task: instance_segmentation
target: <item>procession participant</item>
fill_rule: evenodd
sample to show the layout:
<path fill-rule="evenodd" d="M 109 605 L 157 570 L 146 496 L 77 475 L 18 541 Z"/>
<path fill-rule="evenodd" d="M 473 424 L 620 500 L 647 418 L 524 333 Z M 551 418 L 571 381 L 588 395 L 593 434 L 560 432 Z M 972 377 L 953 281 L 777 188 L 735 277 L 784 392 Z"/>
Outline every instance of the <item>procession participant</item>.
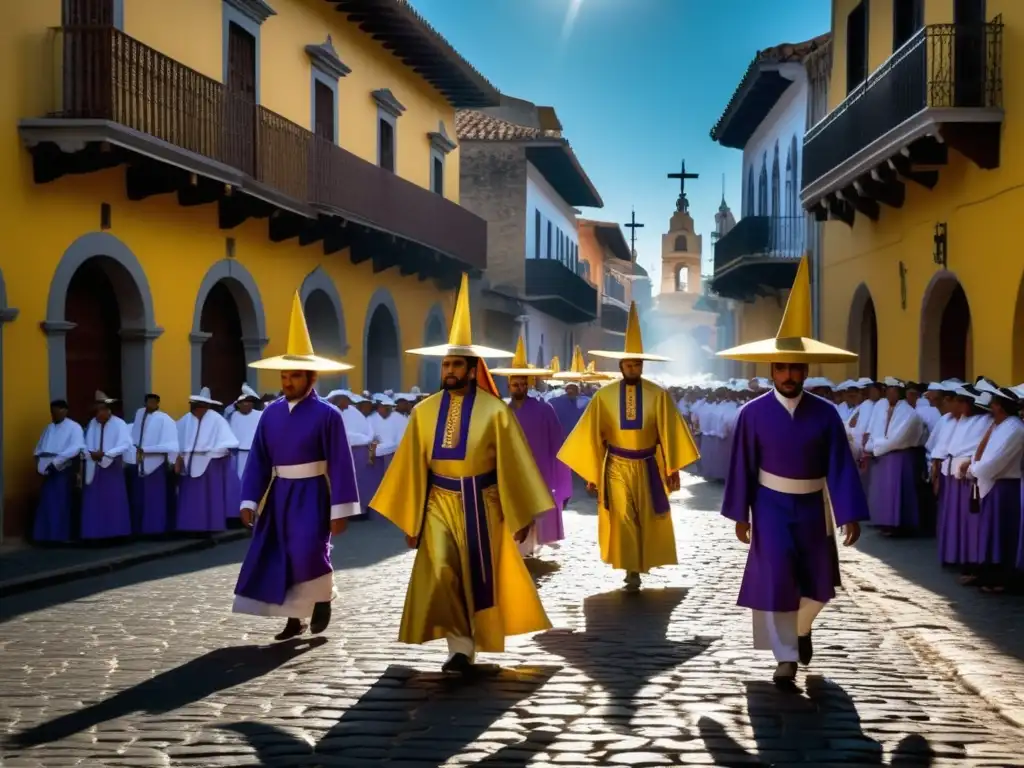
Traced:
<path fill-rule="evenodd" d="M 602 561 L 624 571 L 627 591 L 639 591 L 642 575 L 657 567 L 678 563 L 668 494 L 680 488 L 679 470 L 699 459 L 695 443 L 670 394 L 654 382 L 642 378 L 645 361 L 668 361 L 665 357 L 645 353 L 635 303 L 631 303 L 626 329 L 624 351 L 589 351 L 592 356 L 618 360 L 622 379 L 599 389 L 559 452 L 558 458 L 584 479 L 590 492 L 598 495 L 598 537 Z"/>
<path fill-rule="evenodd" d="M 170 528 L 170 517 L 175 502 L 174 498 L 173 467 L 179 451 L 178 431 L 174 419 L 168 414 L 160 410 L 161 396 L 150 392 L 145 398 L 145 406 L 137 410 L 130 432 L 134 450 L 134 462 L 129 460 L 130 453 L 125 455 L 125 461 L 132 464 L 127 476 L 134 532 L 141 535 L 156 535 L 166 533 Z"/>
<path fill-rule="evenodd" d="M 407 421 L 417 397 L 414 393 L 397 393 L 393 398 L 395 405 L 395 413 L 404 420 Z"/>
<path fill-rule="evenodd" d="M 209 387 L 202 387 L 200 393 L 189 397 L 190 411 L 177 421 L 179 452 L 175 464 L 175 470 L 178 476 L 178 493 L 175 531 L 194 533 L 211 533 L 226 530 L 228 518 L 236 518 L 239 498 L 239 480 L 233 466 L 231 453 L 239 444 L 227 421 L 213 407 L 223 403 L 212 399 Z"/>
<path fill-rule="evenodd" d="M 500 399 L 483 357 L 511 357 L 511 353 L 472 344 L 468 276 L 463 276 L 447 344 L 408 351 L 413 354 L 442 358 L 442 391 L 427 398 L 413 410 L 407 430 L 370 508 L 402 529 L 411 548 L 418 548 L 404 605 L 399 641 L 413 645 L 446 638 L 450 655 L 442 671 L 466 675 L 472 673 L 475 652 L 503 652 L 507 636 L 545 630 L 551 626 L 513 538 L 524 540 L 533 521 L 555 504 L 530 454 L 524 434 L 509 408 Z"/>
<path fill-rule="evenodd" d="M 802 390 L 811 363 L 845 363 L 856 360 L 857 355 L 811 339 L 811 296 L 807 257 L 800 264 L 777 337 L 718 352 L 718 356 L 738 361 L 771 364 L 774 389 L 752 401 L 740 412 L 721 514 L 735 523 L 736 537 L 750 548 L 737 604 L 752 610 L 754 645 L 757 650 L 772 650 L 778 663 L 773 679 L 780 688 L 794 687 L 798 662 L 808 665 L 813 656 L 812 622 L 828 601 L 835 597 L 839 580 L 833 523 L 845 527 L 845 545 L 850 546 L 860 537 L 859 521 L 869 519 L 868 505 L 840 416 L 831 403 Z"/>
<path fill-rule="evenodd" d="M 100 540 L 129 536 L 132 532 L 131 515 L 122 458 L 125 453 L 132 450 L 132 439 L 126 423 L 111 412 L 111 405 L 118 401 L 97 390 L 95 397 L 95 415 L 85 430 L 83 455 L 85 460 L 83 480 L 80 535 L 83 540 Z"/>
<path fill-rule="evenodd" d="M 366 497 L 363 502 L 366 507 L 378 489 L 400 443 L 408 424 L 407 419 L 394 415 L 394 401 L 382 392 L 373 396 L 374 411 L 367 417 L 367 425 L 373 437 L 370 446 L 369 478 Z"/>
<path fill-rule="evenodd" d="M 234 402 L 235 409 L 228 418 L 228 422 L 239 443 L 236 459 L 236 469 L 239 480 L 243 475 L 257 425 L 262 415 L 262 411 L 255 408 L 260 402 L 260 398 L 256 391 L 247 384 L 243 383 L 240 396 Z"/>
<path fill-rule="evenodd" d="M 510 405 L 522 429 L 534 460 L 555 502 L 555 506 L 537 518 L 527 538 L 519 547 L 521 554 L 531 558 L 544 546 L 556 547 L 565 536 L 562 512 L 573 495 L 572 476 L 567 466 L 556 458 L 562 443 L 561 426 L 551 405 L 528 395 L 538 377 L 552 375 L 552 370 L 532 368 L 527 362 L 524 340 L 520 336 L 510 368 L 492 368 L 492 374 L 507 377 L 511 398 Z"/>
<path fill-rule="evenodd" d="M 360 515 L 352 519 L 367 519 L 369 502 L 379 485 L 381 475 L 377 473 L 374 463 L 375 451 L 374 434 L 367 417 L 355 406 L 364 399 L 360 396 L 346 389 L 332 391 L 328 397 L 328 401 L 340 410 L 345 425 L 346 435 L 352 455 L 355 468 L 358 492 L 361 509 Z"/>
<path fill-rule="evenodd" d="M 254 533 L 236 584 L 233 612 L 286 618 L 285 628 L 274 639 L 287 640 L 309 630 L 316 635 L 329 627 L 334 588 L 330 538 L 345 531 L 347 519 L 360 513 L 355 471 L 342 414 L 313 390 L 319 374 L 349 371 L 352 366 L 315 355 L 298 293 L 294 295 L 285 354 L 250 363 L 252 368 L 279 372 L 284 396 L 266 407 L 258 424 L 242 480 L 241 518 L 244 524 L 254 526 Z"/>
<path fill-rule="evenodd" d="M 561 392 L 552 396 L 548 401 L 555 411 L 561 426 L 564 440 L 572 432 L 582 415 L 585 401 L 580 395 L 579 383 L 585 371 L 582 356 L 578 347 L 574 350 L 569 370 L 565 371 L 554 371 L 552 380 L 565 384 Z"/>
<path fill-rule="evenodd" d="M 868 494 L 871 522 L 880 528 L 883 536 L 891 536 L 898 532 L 916 532 L 922 523 L 918 492 L 919 480 L 922 470 L 916 450 L 925 426 L 916 411 L 906 400 L 906 383 L 893 377 L 885 377 L 886 397 L 873 407 L 868 432 L 869 438 L 864 447 L 864 456 L 871 464 Z"/>
<path fill-rule="evenodd" d="M 977 507 L 971 510 L 980 518 L 976 538 L 968 544 L 973 560 L 985 566 L 980 580 L 982 592 L 1001 593 L 1005 590 L 1015 571 L 1019 571 L 1018 552 L 1024 539 L 1022 501 L 1020 485 L 1024 460 L 1024 423 L 1017 417 L 1020 413 L 1020 399 L 1013 390 L 979 382 L 977 386 L 983 396 L 988 395 L 988 401 L 993 420 L 977 449 L 967 471 L 967 477 L 974 480 L 977 488 Z"/>
<path fill-rule="evenodd" d="M 33 526 L 33 541 L 38 543 L 47 542 L 69 542 L 74 535 L 72 521 L 76 498 L 76 486 L 79 480 L 80 466 L 80 457 L 85 448 L 84 432 L 80 424 L 68 418 L 68 402 L 63 399 L 55 399 L 50 404 L 51 422 L 44 430 L 33 453 L 37 459 L 37 472 L 44 477 Z"/>

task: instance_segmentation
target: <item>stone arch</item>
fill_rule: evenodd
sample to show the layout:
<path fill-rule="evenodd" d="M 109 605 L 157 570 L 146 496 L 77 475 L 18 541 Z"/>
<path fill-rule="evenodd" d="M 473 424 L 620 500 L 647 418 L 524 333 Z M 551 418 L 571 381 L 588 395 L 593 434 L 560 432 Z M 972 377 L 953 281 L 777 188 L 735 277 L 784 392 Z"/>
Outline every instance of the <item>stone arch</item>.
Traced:
<path fill-rule="evenodd" d="M 300 287 L 299 293 L 314 349 L 317 353 L 326 357 L 343 361 L 350 348 L 347 338 L 343 304 L 335 283 L 320 265 L 307 275 Z M 349 387 L 347 373 L 321 375 L 317 386 L 321 394 L 325 394 L 333 389 Z"/>
<path fill-rule="evenodd" d="M 1012 381 L 1010 385 L 1016 385 L 1024 383 L 1024 274 L 1022 274 L 1015 304 L 1015 310 L 1011 336 L 1012 353 L 1011 368 Z"/>
<path fill-rule="evenodd" d="M 874 303 L 869 288 L 865 283 L 861 283 L 854 292 L 848 317 L 847 348 L 858 353 L 857 371 L 859 377 L 878 378 L 878 342 L 877 319 Z"/>
<path fill-rule="evenodd" d="M 675 282 L 675 291 L 687 292 L 689 288 L 689 267 L 685 264 L 681 264 L 676 267 Z"/>
<path fill-rule="evenodd" d="M 0 544 L 4 541 L 5 522 L 4 511 L 4 446 L 6 442 L 2 433 L 4 406 L 3 385 L 4 367 L 3 344 L 3 329 L 6 324 L 15 320 L 19 313 L 19 309 L 8 306 L 8 301 L 5 281 L 3 276 L 2 269 L 0 269 Z"/>
<path fill-rule="evenodd" d="M 67 336 L 75 331 L 77 324 L 67 319 L 66 312 L 68 294 L 76 275 L 83 266 L 94 267 L 109 283 L 117 302 L 121 360 L 120 391 L 116 393 L 123 401 L 124 412 L 128 416 L 143 404 L 144 396 L 151 388 L 153 342 L 164 332 L 156 324 L 152 296 L 144 269 L 132 251 L 118 238 L 108 232 L 93 232 L 81 236 L 69 245 L 59 261 L 49 288 L 46 315 L 40 326 L 47 338 L 50 399 L 69 398 L 66 348 Z M 88 387 L 89 383 L 84 381 L 81 386 Z"/>
<path fill-rule="evenodd" d="M 423 346 L 432 346 L 445 343 L 447 339 L 446 319 L 440 303 L 433 306 L 427 314 Z M 425 392 L 439 391 L 441 374 L 440 359 L 436 358 L 423 357 L 420 368 L 420 385 Z"/>
<path fill-rule="evenodd" d="M 972 368 L 972 350 L 970 306 L 965 292 L 955 273 L 943 269 L 935 274 L 924 291 L 921 308 L 919 372 L 922 380 L 929 381 L 953 378 L 968 379 Z"/>
<path fill-rule="evenodd" d="M 674 251 L 687 252 L 687 239 L 685 235 L 680 234 L 675 237 L 674 246 Z"/>
<path fill-rule="evenodd" d="M 373 294 L 368 305 L 364 325 L 363 354 L 364 388 L 372 393 L 391 388 L 399 388 L 403 387 L 401 361 L 401 333 L 397 308 L 390 291 L 382 287 Z"/>
<path fill-rule="evenodd" d="M 211 292 L 223 287 L 229 293 L 235 304 L 241 329 L 241 343 L 246 364 L 260 359 L 269 340 L 266 333 L 265 312 L 259 289 L 255 280 L 246 268 L 235 260 L 226 258 L 214 263 L 206 273 L 197 291 L 189 340 L 191 349 L 190 393 L 197 393 L 203 385 L 203 347 L 213 334 L 202 329 L 203 311 Z"/>

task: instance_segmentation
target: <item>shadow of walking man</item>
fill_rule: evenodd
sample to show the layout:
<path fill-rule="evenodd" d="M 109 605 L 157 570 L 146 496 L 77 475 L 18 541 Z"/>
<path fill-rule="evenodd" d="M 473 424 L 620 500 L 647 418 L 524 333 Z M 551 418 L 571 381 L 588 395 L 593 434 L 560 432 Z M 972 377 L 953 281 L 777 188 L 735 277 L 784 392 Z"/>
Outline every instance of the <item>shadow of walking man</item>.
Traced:
<path fill-rule="evenodd" d="M 819 765 L 837 763 L 849 763 L 865 766 L 885 766 L 883 745 L 865 734 L 854 703 L 842 687 L 819 676 L 809 676 L 806 681 L 807 697 L 778 690 L 772 683 L 747 682 L 747 707 L 756 744 L 756 754 L 728 734 L 722 724 L 710 717 L 702 717 L 697 725 L 705 746 L 717 765 L 729 768 L 754 764 L 800 764 Z M 894 766 L 932 766 L 936 757 L 926 738 L 916 735 L 907 735 L 899 742 L 888 765 Z"/>

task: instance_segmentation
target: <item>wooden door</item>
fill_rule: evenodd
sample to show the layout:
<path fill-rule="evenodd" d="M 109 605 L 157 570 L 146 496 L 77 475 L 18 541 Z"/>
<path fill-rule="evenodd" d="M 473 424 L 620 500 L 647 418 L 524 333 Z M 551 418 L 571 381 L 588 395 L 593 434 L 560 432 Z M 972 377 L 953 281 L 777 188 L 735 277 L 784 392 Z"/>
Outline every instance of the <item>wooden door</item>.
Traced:
<path fill-rule="evenodd" d="M 66 117 L 73 118 L 112 119 L 113 100 L 112 96 L 113 56 L 114 0 L 64 0 L 62 7 L 62 23 L 65 28 L 63 42 L 65 66 L 62 71 L 64 80 L 61 109 Z"/>
<path fill-rule="evenodd" d="M 955 27 L 953 48 L 954 96 L 954 107 L 985 107 L 986 73 L 986 51 L 985 0 L 954 0 L 954 23 Z"/>
<path fill-rule="evenodd" d="M 112 26 L 114 22 L 114 0 L 64 0 L 62 11 L 63 15 L 63 25 L 68 26 Z"/>
<path fill-rule="evenodd" d="M 328 142 L 334 143 L 335 131 L 336 109 L 334 93 L 326 84 L 316 80 L 314 91 L 314 101 L 315 120 L 314 131 L 316 136 Z"/>
<path fill-rule="evenodd" d="M 87 261 L 80 267 L 71 280 L 66 297 L 65 320 L 76 325 L 65 337 L 65 352 L 67 381 L 66 389 L 71 417 L 84 425 L 92 418 L 96 390 L 101 390 L 110 397 L 122 398 L 120 319 L 120 310 L 115 289 L 106 274 L 99 257 Z M 121 416 L 121 404 L 117 402 L 112 409 Z"/>
<path fill-rule="evenodd" d="M 257 150 L 256 123 L 256 39 L 240 26 L 231 22 L 229 26 L 228 45 L 228 78 L 225 96 L 227 100 L 226 111 L 228 118 L 225 125 L 226 137 L 225 153 L 229 163 L 246 173 L 255 176 Z"/>
<path fill-rule="evenodd" d="M 203 306 L 200 322 L 201 331 L 212 334 L 202 347 L 201 386 L 209 386 L 213 398 L 225 403 L 231 403 L 239 396 L 246 374 L 246 361 L 242 338 L 242 327 L 237 305 L 229 289 L 223 282 L 219 282 L 209 292 Z"/>
<path fill-rule="evenodd" d="M 962 287 L 958 285 L 951 295 L 943 312 L 940 324 L 940 346 L 939 350 L 940 364 L 939 378 L 944 380 L 952 378 L 967 379 L 967 348 L 970 329 L 970 310 L 966 295 Z"/>

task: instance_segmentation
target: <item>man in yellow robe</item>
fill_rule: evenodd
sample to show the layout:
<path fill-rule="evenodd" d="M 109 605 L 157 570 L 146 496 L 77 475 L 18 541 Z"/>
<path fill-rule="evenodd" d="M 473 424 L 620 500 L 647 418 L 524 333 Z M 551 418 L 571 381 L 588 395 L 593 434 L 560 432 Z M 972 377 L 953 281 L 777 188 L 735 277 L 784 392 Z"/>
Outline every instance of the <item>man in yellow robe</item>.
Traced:
<path fill-rule="evenodd" d="M 700 458 L 692 437 L 669 393 L 653 382 L 642 378 L 644 361 L 667 361 L 664 357 L 644 353 L 636 306 L 631 304 L 627 327 L 624 352 L 593 351 L 589 354 L 618 360 L 622 379 L 597 391 L 557 457 L 585 480 L 589 490 L 598 494 L 600 552 L 603 561 L 626 572 L 625 586 L 628 591 L 639 591 L 642 575 L 656 567 L 678 563 L 668 494 L 680 487 L 679 470 Z"/>
<path fill-rule="evenodd" d="M 409 351 L 416 354 L 442 357 L 442 391 L 423 400 L 411 413 L 406 431 L 370 507 L 400 528 L 417 552 L 406 597 L 399 638 L 403 643 L 418 644 L 443 638 L 448 641 L 449 657 L 442 670 L 463 675 L 472 672 L 475 652 L 503 652 L 507 636 L 545 630 L 551 627 L 514 539 L 524 540 L 536 518 L 554 507 L 554 501 L 536 465 L 516 416 L 498 396 L 483 357 L 513 357 L 510 353 L 471 344 L 467 279 L 464 275 L 448 344 Z"/>

